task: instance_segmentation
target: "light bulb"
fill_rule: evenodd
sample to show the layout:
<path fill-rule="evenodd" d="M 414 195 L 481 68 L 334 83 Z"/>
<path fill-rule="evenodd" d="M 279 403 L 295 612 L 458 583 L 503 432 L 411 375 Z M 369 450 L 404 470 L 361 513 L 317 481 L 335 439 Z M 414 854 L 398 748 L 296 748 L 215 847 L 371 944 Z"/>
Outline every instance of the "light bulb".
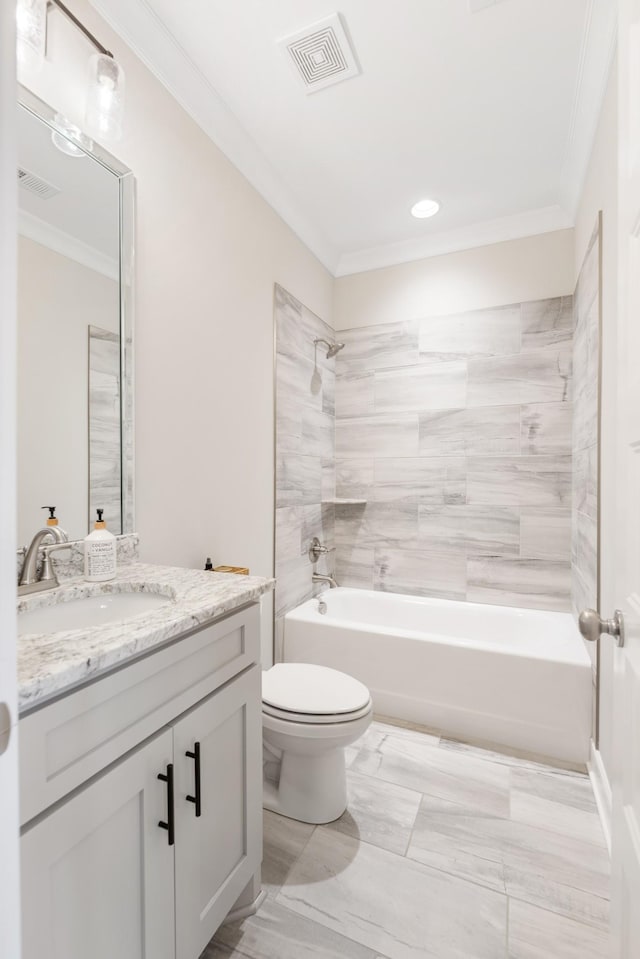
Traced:
<path fill-rule="evenodd" d="M 423 218 L 428 218 L 434 215 L 439 211 L 440 207 L 439 203 L 434 200 L 425 198 L 419 201 L 412 207 L 411 212 L 414 217 L 422 219 Z"/>
<path fill-rule="evenodd" d="M 16 51 L 19 70 L 25 69 L 31 72 L 41 69 L 45 56 L 47 0 L 18 0 L 16 8 L 16 38 L 17 42 Z"/>
<path fill-rule="evenodd" d="M 119 140 L 122 134 L 122 123 L 124 108 L 124 92 L 125 82 L 124 71 L 113 58 L 102 54 L 93 54 L 89 61 L 89 85 L 85 117 L 85 127 L 94 136 L 103 140 Z"/>
<path fill-rule="evenodd" d="M 93 146 L 91 139 L 84 135 L 78 126 L 72 123 L 62 114 L 56 113 L 54 120 L 54 128 L 51 134 L 51 140 L 56 148 L 68 156 L 78 158 L 83 157 L 88 153 L 92 152 Z"/>

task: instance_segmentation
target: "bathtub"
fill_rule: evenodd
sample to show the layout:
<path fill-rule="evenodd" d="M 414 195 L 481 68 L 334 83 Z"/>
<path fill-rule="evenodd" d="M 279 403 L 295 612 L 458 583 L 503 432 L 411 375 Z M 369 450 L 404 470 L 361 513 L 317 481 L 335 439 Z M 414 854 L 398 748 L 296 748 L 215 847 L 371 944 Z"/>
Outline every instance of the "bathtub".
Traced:
<path fill-rule="evenodd" d="M 592 665 L 571 614 L 425 598 L 340 587 L 322 592 L 327 612 L 320 613 L 318 597 L 308 601 L 284 616 L 283 653 L 284 661 L 317 663 L 350 673 L 370 688 L 376 713 L 432 727 L 457 738 L 509 747 L 571 763 L 584 764 L 589 757 L 592 701 Z"/>

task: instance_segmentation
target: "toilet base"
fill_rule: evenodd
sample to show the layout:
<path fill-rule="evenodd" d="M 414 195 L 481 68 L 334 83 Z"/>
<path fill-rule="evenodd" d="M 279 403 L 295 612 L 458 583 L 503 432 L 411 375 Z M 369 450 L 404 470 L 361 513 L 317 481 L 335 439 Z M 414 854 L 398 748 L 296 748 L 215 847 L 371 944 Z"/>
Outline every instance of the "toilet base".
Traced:
<path fill-rule="evenodd" d="M 263 783 L 263 807 L 289 818 L 313 824 L 324 824 L 338 819 L 347 807 L 347 796 L 344 748 L 334 748 L 309 756 L 283 752 L 278 785 L 265 779 Z"/>

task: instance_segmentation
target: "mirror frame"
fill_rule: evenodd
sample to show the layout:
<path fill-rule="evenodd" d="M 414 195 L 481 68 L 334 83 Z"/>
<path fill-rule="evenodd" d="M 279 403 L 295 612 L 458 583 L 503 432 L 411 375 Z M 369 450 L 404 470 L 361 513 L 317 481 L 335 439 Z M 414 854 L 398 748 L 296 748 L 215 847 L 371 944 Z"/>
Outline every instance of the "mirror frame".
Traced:
<path fill-rule="evenodd" d="M 119 257 L 120 369 L 120 407 L 121 501 L 122 535 L 134 533 L 135 529 L 135 480 L 134 469 L 135 457 L 134 434 L 134 262 L 135 178 L 131 170 L 95 141 L 90 156 L 118 179 L 119 194 Z M 56 110 L 22 85 L 18 83 L 18 105 L 54 130 Z M 87 490 L 89 493 L 89 469 L 87 475 Z M 90 524 L 87 516 L 87 530 Z"/>

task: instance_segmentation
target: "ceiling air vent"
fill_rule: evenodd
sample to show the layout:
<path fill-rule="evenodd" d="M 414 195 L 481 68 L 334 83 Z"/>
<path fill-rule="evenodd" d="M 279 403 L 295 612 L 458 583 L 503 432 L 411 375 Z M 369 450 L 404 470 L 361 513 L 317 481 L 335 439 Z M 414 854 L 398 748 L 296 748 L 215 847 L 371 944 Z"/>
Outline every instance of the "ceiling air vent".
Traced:
<path fill-rule="evenodd" d="M 49 199 L 58 194 L 60 190 L 51 184 L 34 174 L 22 168 L 18 167 L 17 172 L 18 182 L 21 187 L 42 199 Z"/>
<path fill-rule="evenodd" d="M 279 43 L 292 63 L 307 92 L 312 93 L 331 85 L 358 75 L 360 71 L 355 55 L 341 21 L 340 16 L 336 13 L 317 22 L 303 30 L 282 39 Z"/>

